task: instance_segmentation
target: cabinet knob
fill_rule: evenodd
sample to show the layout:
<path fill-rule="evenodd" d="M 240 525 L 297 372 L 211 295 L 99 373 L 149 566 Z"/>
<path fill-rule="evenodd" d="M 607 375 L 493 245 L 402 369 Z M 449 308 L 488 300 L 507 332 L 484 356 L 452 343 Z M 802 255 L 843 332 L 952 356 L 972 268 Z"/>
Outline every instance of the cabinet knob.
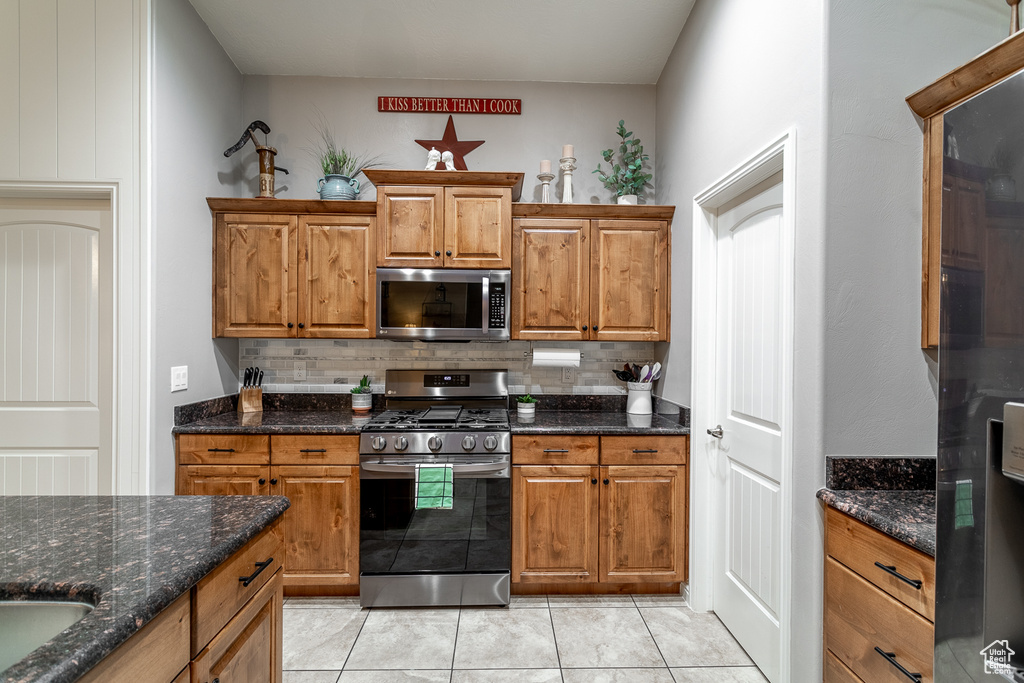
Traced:
<path fill-rule="evenodd" d="M 304 329 L 304 323 L 299 323 L 298 326 L 300 329 Z"/>
<path fill-rule="evenodd" d="M 594 327 L 593 325 L 593 331 L 597 332 L 599 328 L 595 325 Z M 301 328 L 301 325 L 300 326 Z"/>
<path fill-rule="evenodd" d="M 587 331 L 588 330 L 588 326 L 587 325 L 583 325 L 582 328 L 583 331 Z"/>
<path fill-rule="evenodd" d="M 449 250 L 447 251 L 446 252 L 446 256 L 452 256 L 452 252 Z"/>
<path fill-rule="evenodd" d="M 270 481 L 272 485 L 277 485 L 278 481 L 278 479 L 276 478 L 272 478 Z"/>
<path fill-rule="evenodd" d="M 259 485 L 261 485 L 261 486 L 266 484 L 266 479 L 264 478 L 260 478 L 258 481 Z"/>
<path fill-rule="evenodd" d="M 604 485 L 609 485 L 609 479 L 606 478 L 602 480 Z"/>
<path fill-rule="evenodd" d="M 288 324 L 287 322 L 287 327 L 290 329 L 294 327 L 293 323 L 289 322 Z"/>
<path fill-rule="evenodd" d="M 435 257 L 439 257 L 441 254 L 441 252 L 439 251 L 435 251 L 434 253 Z"/>
<path fill-rule="evenodd" d="M 596 485 L 598 482 L 599 481 L 595 478 L 591 478 L 593 479 L 591 481 L 592 485 Z"/>

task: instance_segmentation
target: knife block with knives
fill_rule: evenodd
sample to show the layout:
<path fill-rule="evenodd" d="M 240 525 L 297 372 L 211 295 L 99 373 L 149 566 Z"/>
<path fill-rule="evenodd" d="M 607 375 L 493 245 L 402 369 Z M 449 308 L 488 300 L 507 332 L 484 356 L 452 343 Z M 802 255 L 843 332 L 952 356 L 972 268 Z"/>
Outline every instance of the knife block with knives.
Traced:
<path fill-rule="evenodd" d="M 240 388 L 238 401 L 237 412 L 241 414 L 250 413 L 262 413 L 262 382 L 264 374 L 259 368 L 255 367 L 245 368 L 242 387 Z"/>

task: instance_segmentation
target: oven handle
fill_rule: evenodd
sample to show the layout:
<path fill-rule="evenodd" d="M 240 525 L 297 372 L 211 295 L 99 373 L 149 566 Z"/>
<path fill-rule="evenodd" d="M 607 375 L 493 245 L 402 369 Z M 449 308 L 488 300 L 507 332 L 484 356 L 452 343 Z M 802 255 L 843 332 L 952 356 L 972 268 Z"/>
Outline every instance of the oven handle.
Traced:
<path fill-rule="evenodd" d="M 453 475 L 476 474 L 486 474 L 495 475 L 499 478 L 508 478 L 509 462 L 500 462 L 498 463 L 474 464 L 452 464 Z M 398 474 L 407 474 L 411 479 L 415 474 L 416 469 L 414 464 L 360 463 L 361 473 L 370 473 L 369 477 L 363 478 L 372 478 L 374 473 L 393 475 Z"/>

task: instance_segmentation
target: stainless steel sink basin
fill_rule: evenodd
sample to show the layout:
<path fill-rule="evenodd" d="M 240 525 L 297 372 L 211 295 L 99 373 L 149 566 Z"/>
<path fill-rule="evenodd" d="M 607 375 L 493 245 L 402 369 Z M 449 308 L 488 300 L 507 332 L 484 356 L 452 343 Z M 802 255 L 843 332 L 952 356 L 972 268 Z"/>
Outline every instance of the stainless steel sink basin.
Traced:
<path fill-rule="evenodd" d="M 80 602 L 44 601 L 9 601 L 0 601 L 0 672 L 9 668 L 68 627 L 76 623 L 94 609 L 93 605 Z"/>

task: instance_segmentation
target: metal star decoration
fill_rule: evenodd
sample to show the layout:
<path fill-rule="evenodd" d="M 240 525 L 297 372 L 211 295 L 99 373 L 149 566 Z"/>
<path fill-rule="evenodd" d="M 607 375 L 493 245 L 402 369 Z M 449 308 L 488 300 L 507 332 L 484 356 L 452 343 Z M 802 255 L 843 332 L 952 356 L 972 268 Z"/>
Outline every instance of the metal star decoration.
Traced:
<path fill-rule="evenodd" d="M 432 147 L 441 152 L 448 151 L 452 152 L 454 165 L 457 170 L 468 170 L 463 157 L 484 143 L 486 141 L 458 141 L 452 116 L 450 115 L 443 135 L 440 140 L 415 140 L 415 142 L 429 151 Z M 438 162 L 434 170 L 444 170 L 444 162 Z"/>

